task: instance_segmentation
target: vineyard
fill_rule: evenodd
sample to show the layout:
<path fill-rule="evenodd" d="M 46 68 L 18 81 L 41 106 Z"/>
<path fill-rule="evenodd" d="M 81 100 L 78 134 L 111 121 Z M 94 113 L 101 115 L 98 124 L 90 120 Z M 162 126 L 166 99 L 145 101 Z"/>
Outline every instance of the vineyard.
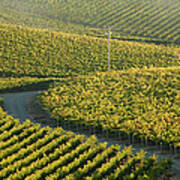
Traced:
<path fill-rule="evenodd" d="M 145 152 L 142 151 L 132 154 L 132 147 L 127 147 L 123 149 L 119 146 L 115 146 L 106 147 L 106 143 L 99 143 L 94 135 L 86 139 L 83 135 L 76 135 L 71 132 L 66 132 L 60 128 L 52 129 L 48 127 L 40 128 L 40 125 L 35 125 L 29 121 L 22 123 L 8 115 L 0 109 L 0 143 L 1 141 L 0 150 L 0 179 L 24 179 L 28 180 L 47 179 L 95 179 L 118 179 L 118 177 L 123 177 L 123 179 L 132 179 L 136 178 L 139 179 L 146 178 L 156 179 L 156 177 L 163 173 L 165 174 L 171 166 L 172 162 L 168 159 L 164 159 L 158 163 L 156 155 L 148 158 L 145 156 Z"/>
<path fill-rule="evenodd" d="M 179 22 L 180 0 L 88 0 L 90 1 L 76 0 L 0 0 L 0 94 L 0 153 L 0 179 L 15 180 L 53 180 L 57 179 L 76 180 L 119 180 L 173 180 L 172 171 L 179 177 L 179 168 L 175 169 L 171 159 L 162 159 L 154 155 L 149 155 L 143 150 L 137 151 L 131 146 L 125 145 L 138 145 L 145 148 L 155 148 L 159 151 L 168 153 L 169 157 L 179 157 L 180 153 L 180 45 Z M 20 96 L 5 96 L 10 92 L 35 91 L 30 100 L 21 94 L 23 106 L 15 107 L 20 115 L 23 108 L 29 113 L 28 117 L 32 118 L 29 109 L 34 106 L 38 120 L 34 119 L 25 121 L 16 119 L 5 112 L 8 98 L 13 100 L 12 107 Z M 113 32 L 111 42 L 111 70 L 108 72 L 108 41 L 105 34 L 107 26 L 111 26 Z M 32 99 L 39 90 L 47 90 Z M 115 141 L 122 145 L 110 145 Z M 11 113 L 15 115 L 14 111 L 7 111 Z M 177 166 L 175 158 L 173 163 Z M 46 114 L 48 119 L 43 119 Z M 103 141 L 97 139 L 103 137 Z M 64 130 L 66 126 L 69 131 Z"/>
<path fill-rule="evenodd" d="M 107 71 L 107 40 L 100 38 L 95 38 L 69 34 L 59 33 L 22 28 L 14 26 L 0 25 L 0 45 L 1 49 L 0 54 L 0 76 L 7 77 L 22 77 L 26 76 L 37 77 L 62 77 L 87 74 L 91 72 L 102 71 Z M 125 41 L 111 40 L 111 64 L 113 70 L 121 70 L 131 68 L 154 67 L 159 67 L 178 66 L 179 64 L 178 54 L 180 50 L 178 46 L 159 46 L 152 44 L 138 43 Z"/>
<path fill-rule="evenodd" d="M 43 0 L 45 1 L 37 0 L 29 0 L 28 2 L 23 0 L 0 0 L 0 23 L 14 24 L 59 31 L 68 32 L 72 33 L 73 32 L 83 34 L 90 34 L 96 36 L 100 34 L 104 34 L 103 28 L 107 28 L 107 26 L 111 26 L 114 31 L 116 36 L 126 36 L 152 38 L 159 40 L 180 43 L 179 27 L 180 18 L 179 14 L 180 8 L 180 4 L 179 0 L 108 0 L 92 0 L 88 1 L 80 0 Z"/>
<path fill-rule="evenodd" d="M 108 130 L 110 133 L 119 132 L 133 135 L 140 138 L 150 140 L 159 143 L 163 142 L 164 144 L 175 145 L 176 147 L 180 147 L 180 109 L 179 105 L 180 99 L 179 83 L 180 73 L 180 67 L 173 67 L 171 68 L 132 69 L 121 71 L 114 71 L 103 73 L 98 73 L 88 76 L 78 76 L 80 77 L 65 80 L 60 83 L 55 83 L 54 87 L 43 93 L 37 100 L 51 115 L 53 119 L 58 119 L 60 122 L 69 121 L 71 125 L 77 123 L 86 126 L 95 126 L 95 129 L 103 132 Z"/>

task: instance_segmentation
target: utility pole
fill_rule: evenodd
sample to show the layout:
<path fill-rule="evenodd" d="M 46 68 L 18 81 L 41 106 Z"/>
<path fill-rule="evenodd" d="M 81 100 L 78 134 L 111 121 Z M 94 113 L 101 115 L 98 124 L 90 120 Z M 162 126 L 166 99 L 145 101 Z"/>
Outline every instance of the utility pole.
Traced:
<path fill-rule="evenodd" d="M 108 26 L 108 32 L 105 33 L 108 34 L 108 72 L 111 68 L 111 64 L 110 57 L 110 41 L 112 32 L 111 31 L 110 26 Z"/>

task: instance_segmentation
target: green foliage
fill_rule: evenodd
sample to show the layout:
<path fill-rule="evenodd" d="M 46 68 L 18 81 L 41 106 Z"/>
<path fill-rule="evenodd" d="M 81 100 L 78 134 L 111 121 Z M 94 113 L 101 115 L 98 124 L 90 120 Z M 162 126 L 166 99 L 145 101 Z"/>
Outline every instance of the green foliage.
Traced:
<path fill-rule="evenodd" d="M 31 27 L 43 28 L 51 30 L 57 30 L 66 32 L 70 32 L 92 34 L 96 36 L 96 32 L 103 34 L 97 29 L 93 29 L 94 27 L 103 28 L 110 26 L 117 31 L 116 35 L 122 34 L 141 37 L 154 38 L 165 41 L 172 41 L 180 44 L 180 37 L 178 31 L 179 23 L 180 19 L 179 18 L 180 4 L 179 0 L 168 0 L 164 1 L 160 0 L 113 0 L 115 1 L 107 0 L 93 0 L 89 1 L 79 0 L 70 0 L 66 1 L 62 0 L 29 0 L 28 2 L 23 0 L 0 0 L 0 22 L 5 23 L 23 25 Z"/>
<path fill-rule="evenodd" d="M 140 41 L 146 40 L 151 41 L 180 43 L 180 37 L 177 31 L 179 18 L 178 14 L 180 5 L 178 0 L 169 0 L 165 3 L 160 0 L 118 0 L 110 1 L 94 0 L 90 1 L 74 0 L 31 0 L 27 1 L 21 0 L 0 0 L 0 23 L 22 25 L 50 30 L 40 30 L 0 24 L 0 92 L 42 89 L 46 88 L 51 84 L 52 88 L 40 96 L 38 100 L 44 108 L 50 112 L 51 116 L 62 121 L 78 122 L 88 126 L 92 125 L 101 129 L 132 134 L 149 139 L 179 146 L 180 142 L 179 104 L 180 100 L 179 82 L 180 72 L 178 55 L 179 51 L 179 46 L 159 46 L 152 44 L 138 43 L 114 40 L 111 41 L 111 60 L 112 70 L 122 70 L 118 72 L 112 71 L 104 73 L 107 69 L 107 39 L 54 32 L 58 31 L 83 34 L 104 37 L 104 31 L 95 27 L 103 28 L 110 26 L 118 31 L 113 33 L 113 38 L 128 39 Z M 76 135 L 71 132 L 66 132 L 60 128 L 52 129 L 48 127 L 43 128 L 28 121 L 22 123 L 8 115 L 0 108 L 0 179 L 81 179 L 116 179 L 120 178 L 127 179 L 155 179 L 163 174 L 165 170 L 171 168 L 172 162 L 165 159 L 158 163 L 155 156 L 147 158 L 143 150 L 133 155 L 131 147 L 120 150 L 119 146 L 106 147 L 106 143 L 98 143 L 95 136 L 86 139 L 83 135 Z M 55 78 L 73 76 L 73 78 Z M 0 107 L 4 100 L 0 98 Z M 153 67 L 168 67 L 166 68 L 151 68 Z"/>
<path fill-rule="evenodd" d="M 121 150 L 119 145 L 114 145 L 106 147 L 107 143 L 99 143 L 96 137 L 92 136 L 88 138 L 82 135 L 77 135 L 71 132 L 66 132 L 61 128 L 52 129 L 48 127 L 40 128 L 40 126 L 34 124 L 27 120 L 26 122 L 22 123 L 8 115 L 0 108 L 0 179 L 25 179 L 29 180 L 46 179 L 50 180 L 55 179 L 98 179 L 106 178 L 117 179 L 120 177 L 124 177 L 128 180 L 134 173 L 133 177 L 137 177 L 143 174 L 150 178 L 152 175 L 158 177 L 164 170 L 171 168 L 171 164 L 169 160 L 164 159 L 157 163 L 157 157 L 153 156 L 147 158 L 144 151 L 141 151 L 134 154 L 133 155 L 131 146 L 127 147 Z"/>
<path fill-rule="evenodd" d="M 0 77 L 21 77 L 25 76 L 38 77 L 47 77 L 51 76 L 58 77 L 70 76 L 84 74 L 89 74 L 89 72 L 102 71 L 107 71 L 107 40 L 99 38 L 95 38 L 84 36 L 74 35 L 44 31 L 23 28 L 3 25 L 0 25 L 0 45 L 1 49 L 0 54 Z M 180 65 L 177 55 L 179 48 L 171 46 L 159 46 L 151 44 L 148 44 L 111 40 L 111 64 L 113 70 L 118 70 L 127 69 L 132 67 L 136 67 L 140 68 L 145 67 L 163 67 Z"/>
<path fill-rule="evenodd" d="M 56 87 L 50 89 L 39 96 L 38 100 L 45 109 L 50 113 L 52 117 L 61 121 L 70 121 L 71 123 L 76 122 L 83 124 L 96 126 L 98 128 L 107 129 L 111 131 L 122 131 L 128 134 L 133 134 L 143 138 L 147 138 L 154 141 L 160 142 L 162 141 L 169 144 L 176 144 L 180 142 L 180 127 L 179 116 L 180 108 L 179 104 L 180 100 L 180 92 L 179 88 L 180 68 L 178 67 L 174 67 L 170 68 L 161 68 L 139 69 L 130 69 L 126 71 L 111 71 L 104 73 L 97 73 L 94 75 L 84 76 L 68 79 L 54 85 Z"/>

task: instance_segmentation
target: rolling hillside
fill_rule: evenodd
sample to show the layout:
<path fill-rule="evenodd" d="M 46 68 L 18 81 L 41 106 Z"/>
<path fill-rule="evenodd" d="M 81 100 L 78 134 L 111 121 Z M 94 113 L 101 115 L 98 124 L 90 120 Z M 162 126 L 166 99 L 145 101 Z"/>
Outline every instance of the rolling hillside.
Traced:
<path fill-rule="evenodd" d="M 99 34 L 104 35 L 104 30 L 94 29 L 95 28 L 107 28 L 107 26 L 111 26 L 111 28 L 115 30 L 114 33 L 115 36 L 136 36 L 157 39 L 157 40 L 170 41 L 180 44 L 179 26 L 180 28 L 180 18 L 179 14 L 180 10 L 180 0 L 108 0 L 106 1 L 102 0 L 91 0 L 87 1 L 81 0 L 32 0 L 28 1 L 22 0 L 0 0 L 0 22 L 5 23 L 16 24 L 59 31 L 68 32 L 92 34 L 95 36 Z"/>
<path fill-rule="evenodd" d="M 107 71 L 107 52 L 108 54 L 107 45 L 107 39 L 91 37 L 69 34 L 53 32 L 13 26 L 4 25 L 0 24 L 0 45 L 1 49 L 0 54 L 0 76 L 5 77 L 19 77 L 28 76 L 47 77 L 51 76 L 58 77 L 62 77 L 76 75 L 82 75 L 97 71 Z M 141 43 L 115 40 L 111 40 L 111 62 L 112 70 L 119 70 L 131 68 L 154 67 L 159 67 L 178 66 L 180 63 L 178 56 L 180 49 L 178 46 L 167 46 Z"/>
<path fill-rule="evenodd" d="M 63 80 L 61 83 L 56 83 L 54 88 L 52 88 L 45 92 L 38 98 L 38 102 L 51 114 L 52 118 L 56 119 L 60 122 L 68 122 L 72 125 L 77 123 L 88 127 L 94 126 L 97 131 L 103 132 L 107 130 L 111 133 L 120 133 L 131 134 L 137 137 L 150 140 L 158 143 L 162 142 L 166 144 L 173 145 L 180 147 L 180 105 L 180 67 L 172 67 L 170 68 L 159 68 L 139 69 L 135 69 L 97 73 L 87 76 L 80 76 L 76 78 L 68 79 Z"/>
<path fill-rule="evenodd" d="M 15 91 L 39 90 L 49 89 L 35 98 L 39 116 L 39 105 L 53 117 L 48 122 L 56 121 L 56 125 L 66 124 L 72 130 L 74 128 L 95 134 L 101 133 L 104 138 L 114 138 L 123 142 L 136 143 L 154 146 L 162 152 L 164 150 L 174 156 L 179 156 L 180 150 L 180 43 L 180 0 L 27 0 L 0 0 L 0 92 L 5 93 Z M 28 120 L 22 123 L 8 114 L 0 107 L 0 179 L 24 179 L 28 180 L 55 179 L 91 179 L 95 180 L 106 179 L 121 179 L 125 180 L 144 179 L 171 179 L 172 160 L 168 159 L 159 160 L 155 155 L 147 157 L 145 151 L 135 152 L 131 146 L 122 148 L 118 145 L 109 146 L 105 143 L 100 143 L 95 136 L 88 137 L 64 130 L 60 127 L 55 128 L 43 127 Z M 109 25 L 112 29 L 111 50 L 111 71 L 107 71 L 108 67 L 108 44 L 106 32 Z M 0 97 L 0 106 L 6 105 L 6 99 Z M 23 100 L 28 100 L 23 96 Z"/>
<path fill-rule="evenodd" d="M 5 92 L 49 89 L 36 98 L 37 102 L 48 111 L 57 125 L 65 123 L 71 128 L 90 130 L 93 134 L 100 133 L 105 137 L 114 137 L 119 140 L 149 144 L 179 156 L 180 150 L 180 103 L 180 36 L 179 32 L 180 22 L 180 0 L 174 0 L 84 0 L 0 0 L 0 93 Z M 0 179 L 27 179 L 31 180 L 42 179 L 120 179 L 149 179 L 166 178 L 170 179 L 169 174 L 172 164 L 171 160 L 165 159 L 158 161 L 157 156 L 146 157 L 144 150 L 133 154 L 131 146 L 123 149 L 119 146 L 114 146 L 107 147 L 107 143 L 99 143 L 95 135 L 87 138 L 83 135 L 77 135 L 71 131 L 67 132 L 61 128 L 42 127 L 29 121 L 22 123 L 5 113 L 0 106 Z M 107 71 L 108 67 L 108 42 L 105 33 L 107 26 L 111 26 L 113 33 L 111 44 L 111 71 Z M 5 101 L 0 97 L 1 107 Z"/>

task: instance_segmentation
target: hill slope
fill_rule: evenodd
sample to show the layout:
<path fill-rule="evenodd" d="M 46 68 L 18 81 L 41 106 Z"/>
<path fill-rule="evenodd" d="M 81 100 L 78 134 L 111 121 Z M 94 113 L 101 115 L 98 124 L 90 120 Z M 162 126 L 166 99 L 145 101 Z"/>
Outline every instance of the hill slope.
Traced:
<path fill-rule="evenodd" d="M 96 137 L 92 136 L 87 138 L 82 135 L 76 135 L 72 132 L 65 132 L 63 129 L 59 128 L 52 129 L 48 127 L 40 128 L 40 126 L 27 121 L 23 123 L 19 123 L 19 121 L 9 116 L 0 108 L 0 141 L 1 139 L 0 148 L 0 179 L 22 179 L 31 180 L 50 179 L 48 180 L 57 179 L 102 179 L 103 177 L 107 177 L 107 179 L 116 179 L 120 176 L 126 177 L 126 179 L 135 178 L 141 179 L 145 176 L 151 179 L 155 179 L 163 174 L 166 174 L 172 163 L 169 159 L 164 159 L 157 163 L 157 156 L 145 157 L 145 152 L 141 151 L 133 154 L 132 147 L 127 147 L 122 150 L 120 146 L 114 145 L 107 147 L 107 143 L 98 143 Z"/>
<path fill-rule="evenodd" d="M 83 124 L 89 126 L 95 126 L 97 131 L 108 130 L 111 132 L 124 132 L 127 134 L 132 134 L 139 137 L 149 139 L 158 142 L 180 146 L 180 124 L 179 120 L 180 114 L 180 67 L 172 67 L 170 68 L 131 69 L 130 70 L 105 72 L 106 73 L 95 73 L 94 75 L 86 76 L 76 78 L 68 79 L 56 84 L 54 88 L 49 89 L 49 91 L 45 92 L 39 97 L 39 101 L 44 108 L 51 114 L 53 118 L 57 119 L 61 122 L 69 120 L 70 124 L 77 123 Z"/>
<path fill-rule="evenodd" d="M 83 28 L 83 26 L 90 27 L 104 28 L 110 26 L 118 32 L 117 35 L 120 34 L 154 38 L 165 40 L 175 41 L 176 43 L 180 43 L 179 26 L 180 28 L 180 18 L 179 14 L 180 8 L 180 0 L 112 0 L 91 0 L 87 1 L 81 0 L 43 0 L 45 1 L 37 0 L 32 0 L 28 1 L 22 0 L 0 0 L 0 23 L 8 23 L 25 25 L 34 27 L 51 29 L 69 32 L 72 32 L 72 28 L 76 32 L 88 32 L 88 30 Z M 100 30 L 99 33 L 103 33 Z"/>
<path fill-rule="evenodd" d="M 57 76 L 67 76 L 83 74 L 88 74 L 89 72 L 102 71 L 107 71 L 108 62 L 107 61 L 107 40 L 100 38 L 95 38 L 84 36 L 52 32 L 23 28 L 14 26 L 0 25 L 0 45 L 1 49 L 0 54 L 0 76 L 12 76 L 16 77 L 23 76 L 36 76 L 40 77 Z M 180 63 L 177 54 L 180 50 L 178 47 L 170 46 L 159 46 L 151 44 L 129 42 L 125 41 L 111 40 L 111 66 L 113 70 L 119 70 L 138 67 L 141 68 L 145 66 L 150 67 L 152 66 L 159 67 L 178 66 Z"/>

